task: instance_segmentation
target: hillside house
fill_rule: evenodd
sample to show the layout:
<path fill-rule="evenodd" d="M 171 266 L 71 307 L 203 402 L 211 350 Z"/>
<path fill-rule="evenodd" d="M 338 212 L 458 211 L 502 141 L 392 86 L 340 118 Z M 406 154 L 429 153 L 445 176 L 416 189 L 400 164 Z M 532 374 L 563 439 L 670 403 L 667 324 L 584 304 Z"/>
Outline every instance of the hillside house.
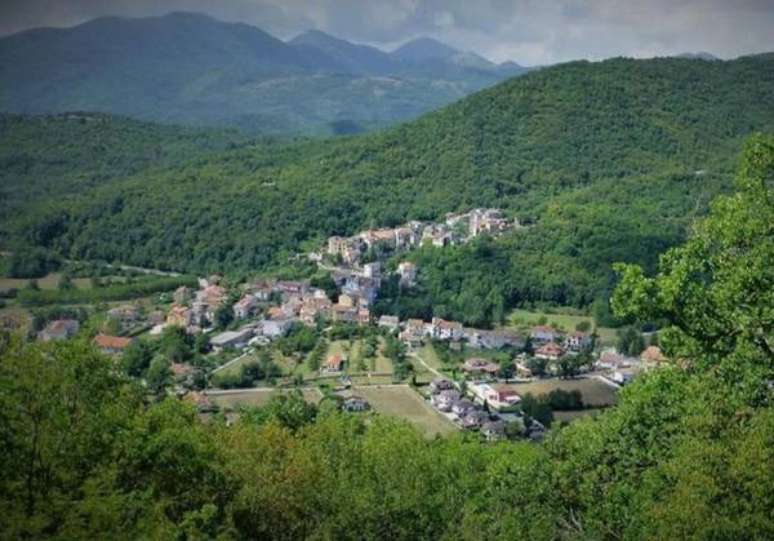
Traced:
<path fill-rule="evenodd" d="M 663 354 L 661 350 L 658 346 L 648 346 L 641 354 L 641 361 L 645 364 L 651 366 L 657 365 L 666 362 L 667 358 Z"/>
<path fill-rule="evenodd" d="M 589 348 L 593 345 L 593 340 L 590 334 L 578 331 L 576 331 L 567 335 L 565 339 L 564 346 L 569 350 L 577 352 L 585 350 Z"/>
<path fill-rule="evenodd" d="M 78 321 L 73 319 L 58 319 L 48 323 L 44 329 L 38 335 L 39 339 L 43 341 L 51 341 L 62 340 L 70 338 L 78 332 L 80 325 Z"/>
<path fill-rule="evenodd" d="M 232 308 L 236 319 L 246 319 L 254 315 L 258 307 L 258 302 L 257 298 L 250 294 L 247 294 L 234 304 Z"/>
<path fill-rule="evenodd" d="M 493 421 L 484 421 L 480 428 L 480 433 L 484 436 L 487 441 L 497 441 L 505 439 L 506 435 L 505 428 L 505 423 L 500 419 Z"/>
<path fill-rule="evenodd" d="M 483 403 L 487 403 L 497 410 L 514 406 L 521 401 L 521 396 L 514 389 L 501 385 L 478 384 L 469 386 L 472 393 Z"/>
<path fill-rule="evenodd" d="M 137 324 L 141 319 L 140 310 L 137 306 L 131 305 L 124 305 L 107 310 L 107 316 L 117 322 L 122 331 L 130 328 Z"/>
<path fill-rule="evenodd" d="M 443 390 L 431 397 L 431 402 L 439 411 L 446 412 L 450 412 L 453 405 L 459 401 L 461 397 L 460 393 L 456 390 L 452 389 Z"/>
<path fill-rule="evenodd" d="M 426 334 L 426 326 L 423 320 L 417 319 L 408 319 L 403 330 L 398 337 L 403 341 L 412 345 L 420 345 Z"/>
<path fill-rule="evenodd" d="M 302 322 L 308 325 L 315 325 L 319 317 L 325 318 L 329 317 L 333 304 L 327 297 L 323 299 L 315 298 L 309 298 L 305 299 L 299 313 L 299 317 Z"/>
<path fill-rule="evenodd" d="M 477 409 L 473 409 L 466 412 L 464 415 L 460 416 L 460 424 L 463 429 L 468 430 L 475 430 L 480 428 L 482 424 L 488 421 L 490 416 L 485 412 Z"/>
<path fill-rule="evenodd" d="M 227 295 L 226 290 L 222 287 L 216 284 L 211 284 L 196 292 L 196 300 L 203 304 L 205 304 L 214 311 L 225 302 Z"/>
<path fill-rule="evenodd" d="M 479 358 L 468 358 L 463 365 L 462 370 L 470 374 L 474 374 L 478 375 L 485 374 L 491 376 L 495 375 L 500 371 L 500 366 L 485 359 Z"/>
<path fill-rule="evenodd" d="M 210 344 L 217 353 L 227 348 L 234 348 L 238 349 L 246 346 L 253 335 L 254 330 L 251 328 L 245 328 L 235 331 L 226 331 L 215 336 L 210 339 Z"/>
<path fill-rule="evenodd" d="M 309 288 L 309 283 L 306 281 L 277 281 L 275 287 L 282 295 L 284 300 L 291 297 L 301 297 L 305 295 Z"/>
<path fill-rule="evenodd" d="M 337 304 L 333 306 L 332 313 L 332 319 L 337 322 L 352 323 L 358 323 L 358 310 L 351 306 Z"/>
<path fill-rule="evenodd" d="M 501 349 L 505 347 L 510 347 L 518 349 L 523 349 L 526 343 L 525 338 L 515 331 L 506 329 L 498 330 L 485 330 L 470 328 L 464 328 L 463 335 L 469 346 L 480 349 Z"/>
<path fill-rule="evenodd" d="M 597 361 L 596 366 L 601 369 L 614 370 L 631 366 L 635 363 L 639 363 L 637 359 L 633 359 L 620 354 L 614 350 L 606 350 L 601 353 Z"/>
<path fill-rule="evenodd" d="M 453 404 L 451 408 L 451 412 L 461 418 L 468 414 L 471 411 L 475 410 L 476 408 L 473 402 L 466 398 L 462 398 Z"/>
<path fill-rule="evenodd" d="M 504 218 L 501 211 L 497 209 L 475 209 L 470 212 L 469 223 L 469 234 L 472 238 L 483 233 L 498 234 L 506 231 L 511 228 L 511 224 L 508 220 Z"/>
<path fill-rule="evenodd" d="M 370 405 L 364 398 L 352 396 L 344 400 L 342 407 L 343 410 L 349 412 L 361 412 L 366 411 L 370 409 Z"/>
<path fill-rule="evenodd" d="M 546 326 L 534 326 L 530 332 L 530 337 L 534 342 L 539 343 L 558 342 L 561 338 L 561 333 L 552 327 Z"/>
<path fill-rule="evenodd" d="M 439 377 L 432 380 L 429 386 L 432 394 L 437 394 L 443 391 L 451 390 L 455 389 L 454 384 L 450 379 L 444 378 Z"/>
<path fill-rule="evenodd" d="M 548 342 L 535 350 L 535 357 L 551 361 L 556 361 L 565 355 L 565 351 L 562 347 L 557 344 L 553 342 Z"/>
<path fill-rule="evenodd" d="M 111 355 L 123 353 L 124 350 L 132 344 L 134 340 L 131 338 L 115 336 L 100 333 L 95 336 L 93 343 L 105 354 Z"/>
<path fill-rule="evenodd" d="M 380 327 L 389 329 L 391 331 L 395 331 L 399 329 L 399 318 L 396 316 L 386 315 L 382 315 L 378 321 L 378 326 Z"/>
<path fill-rule="evenodd" d="M 350 275 L 342 287 L 341 293 L 357 300 L 357 305 L 370 305 L 376 300 L 380 284 L 379 279 L 355 275 Z"/>
<path fill-rule="evenodd" d="M 382 246 L 388 249 L 394 250 L 398 248 L 398 237 L 394 229 L 384 229 L 370 230 L 363 232 L 360 236 L 368 249 L 374 249 L 378 246 Z"/>
<path fill-rule="evenodd" d="M 323 368 L 324 372 L 335 373 L 342 372 L 344 368 L 344 363 L 345 361 L 341 354 L 333 354 L 328 357 L 325 361 Z"/>
<path fill-rule="evenodd" d="M 271 280 L 260 280 L 255 282 L 248 287 L 248 292 L 259 301 L 264 302 L 269 301 L 273 292 L 275 291 L 275 282 Z"/>
<path fill-rule="evenodd" d="M 289 331 L 293 324 L 293 320 L 289 319 L 278 318 L 276 319 L 263 320 L 259 327 L 261 335 L 271 340 L 279 338 L 286 335 Z"/>
<path fill-rule="evenodd" d="M 187 303 L 191 301 L 193 294 L 192 290 L 186 286 L 181 286 L 175 290 L 173 294 L 173 299 L 174 303 L 182 305 Z"/>
<path fill-rule="evenodd" d="M 461 323 L 444 320 L 440 318 L 433 318 L 430 327 L 432 337 L 439 340 L 444 340 L 457 341 L 463 339 L 463 328 Z"/>
<path fill-rule="evenodd" d="M 408 287 L 412 287 L 416 284 L 417 272 L 417 268 L 415 264 L 408 261 L 404 261 L 399 264 L 397 269 L 399 277 L 400 286 L 408 288 Z"/>
<path fill-rule="evenodd" d="M 366 308 L 360 308 L 357 312 L 357 323 L 362 326 L 368 326 L 371 322 L 371 317 L 370 310 Z"/>

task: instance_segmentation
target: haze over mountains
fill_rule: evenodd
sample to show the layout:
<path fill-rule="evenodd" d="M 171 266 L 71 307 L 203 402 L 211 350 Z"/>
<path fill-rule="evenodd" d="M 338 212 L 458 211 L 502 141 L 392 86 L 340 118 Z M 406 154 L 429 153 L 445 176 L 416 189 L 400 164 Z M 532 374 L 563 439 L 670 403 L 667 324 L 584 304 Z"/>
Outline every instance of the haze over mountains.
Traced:
<path fill-rule="evenodd" d="M 136 19 L 105 17 L 66 29 L 43 28 L 26 31 L 0 40 L 0 111 L 23 113 L 44 113 L 80 110 L 128 115 L 139 119 L 191 125 L 219 125 L 243 127 L 248 133 L 275 134 L 352 133 L 409 119 L 527 70 L 512 62 L 497 65 L 473 53 L 464 53 L 427 37 L 410 42 L 391 53 L 342 40 L 319 31 L 307 31 L 286 43 L 250 25 L 220 22 L 208 16 L 191 13 L 173 13 L 165 16 Z"/>

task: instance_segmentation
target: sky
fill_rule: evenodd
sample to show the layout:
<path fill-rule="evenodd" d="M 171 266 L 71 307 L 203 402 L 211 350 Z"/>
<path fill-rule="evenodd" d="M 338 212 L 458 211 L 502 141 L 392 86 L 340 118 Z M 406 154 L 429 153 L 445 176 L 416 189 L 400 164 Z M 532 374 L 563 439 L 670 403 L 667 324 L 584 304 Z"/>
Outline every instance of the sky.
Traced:
<path fill-rule="evenodd" d="M 282 39 L 288 39 L 308 29 L 318 29 L 351 41 L 369 44 L 388 50 L 416 37 L 433 37 L 462 50 L 476 52 L 496 62 L 512 60 L 524 65 L 541 65 L 583 58 L 594 60 L 616 56 L 647 57 L 706 51 L 722 58 L 734 58 L 740 55 L 774 51 L 774 0 L 0 0 L 0 36 L 39 26 L 72 26 L 100 16 L 112 15 L 137 17 L 162 15 L 172 11 L 191 11 L 205 13 L 221 20 L 255 25 Z"/>

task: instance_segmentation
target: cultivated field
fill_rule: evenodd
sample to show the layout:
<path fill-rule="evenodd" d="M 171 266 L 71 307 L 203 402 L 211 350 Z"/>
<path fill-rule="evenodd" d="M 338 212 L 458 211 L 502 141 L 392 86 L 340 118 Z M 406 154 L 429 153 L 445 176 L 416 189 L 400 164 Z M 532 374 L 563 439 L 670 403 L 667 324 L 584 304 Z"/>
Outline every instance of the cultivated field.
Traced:
<path fill-rule="evenodd" d="M 455 426 L 444 417 L 433 409 L 407 385 L 356 387 L 352 389 L 352 393 L 366 399 L 376 411 L 382 414 L 405 419 L 415 425 L 429 437 L 433 437 L 437 434 L 446 435 L 457 430 Z"/>
<path fill-rule="evenodd" d="M 517 383 L 505 385 L 508 387 L 515 390 L 522 396 L 529 393 L 535 396 L 546 394 L 555 389 L 561 389 L 566 391 L 579 390 L 583 398 L 584 404 L 591 406 L 597 406 L 601 407 L 613 405 L 617 403 L 617 390 L 613 387 L 595 378 L 579 378 L 581 379 L 562 380 L 556 379 L 544 380 L 540 380 L 528 383 Z"/>
<path fill-rule="evenodd" d="M 226 392 L 209 392 L 208 395 L 212 403 L 216 404 L 222 408 L 231 409 L 239 405 L 262 406 L 266 405 L 272 397 L 284 393 L 293 392 L 290 390 L 283 390 L 271 388 L 261 388 L 259 389 L 252 389 L 238 390 Z M 304 399 L 311 403 L 318 403 L 322 397 L 321 393 L 316 389 L 303 389 L 302 392 Z"/>

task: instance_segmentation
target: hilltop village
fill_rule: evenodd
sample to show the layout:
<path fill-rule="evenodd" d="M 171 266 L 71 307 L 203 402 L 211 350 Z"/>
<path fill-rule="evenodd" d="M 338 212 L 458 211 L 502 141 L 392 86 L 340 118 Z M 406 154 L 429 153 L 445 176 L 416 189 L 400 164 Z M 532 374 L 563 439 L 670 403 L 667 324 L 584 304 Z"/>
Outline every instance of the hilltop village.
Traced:
<path fill-rule="evenodd" d="M 413 407 L 422 413 L 430 430 L 442 432 L 450 427 L 479 432 L 487 440 L 518 437 L 540 439 L 556 415 L 565 418 L 615 404 L 615 390 L 643 370 L 650 369 L 664 360 L 657 346 L 652 345 L 639 356 L 626 355 L 603 343 L 589 321 L 569 329 L 559 325 L 523 323 L 488 329 L 471 327 L 436 317 L 426 321 L 372 311 L 385 279 L 395 277 L 401 289 L 410 290 L 421 280 L 421 268 L 400 256 L 427 243 L 439 248 L 464 243 L 482 235 L 496 236 L 522 227 L 517 220 L 507 219 L 499 209 L 474 209 L 465 213 L 447 215 L 441 223 L 412 221 L 395 228 L 367 230 L 350 237 L 331 236 L 320 250 L 305 255 L 331 277 L 324 285 L 310 280 L 285 280 L 267 276 L 235 284 L 218 275 L 198 279 L 196 285 L 182 285 L 151 310 L 131 302 L 107 309 L 110 333 L 102 326 L 92 342 L 105 353 L 139 366 L 136 373 L 147 378 L 156 370 L 151 387 L 193 401 L 203 414 L 236 414 L 241 400 L 252 403 L 262 394 L 297 388 L 312 400 L 332 399 L 348 411 L 380 410 L 400 416 Z M 57 340 L 77 335 L 81 323 L 76 318 L 60 318 L 49 321 L 38 333 L 40 340 Z M 175 353 L 160 361 L 156 344 L 172 343 Z"/>

